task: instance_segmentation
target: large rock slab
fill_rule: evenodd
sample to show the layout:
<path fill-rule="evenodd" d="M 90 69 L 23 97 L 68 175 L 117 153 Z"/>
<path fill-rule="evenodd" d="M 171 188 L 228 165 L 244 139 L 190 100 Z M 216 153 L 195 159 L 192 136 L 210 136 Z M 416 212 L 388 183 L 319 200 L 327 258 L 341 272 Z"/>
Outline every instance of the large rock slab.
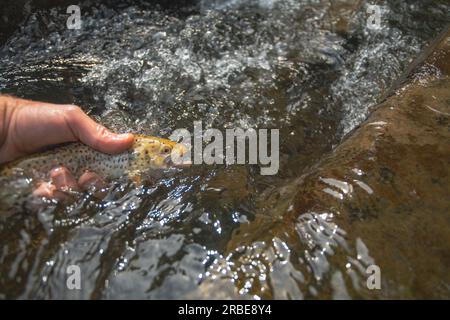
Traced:
<path fill-rule="evenodd" d="M 229 262 L 218 262 L 223 268 L 225 264 L 235 271 L 237 288 L 244 292 L 270 298 L 369 298 L 450 298 L 450 62 L 450 30 L 443 34 L 397 84 L 396 90 L 355 130 L 331 153 L 305 175 L 293 182 L 267 194 L 260 202 L 260 213 L 254 221 L 241 227 L 228 244 Z M 381 289 L 370 290 L 366 285 L 371 265 L 379 266 L 381 273 Z M 249 254 L 254 259 L 252 272 L 244 272 Z M 292 285 L 281 287 L 290 281 Z"/>

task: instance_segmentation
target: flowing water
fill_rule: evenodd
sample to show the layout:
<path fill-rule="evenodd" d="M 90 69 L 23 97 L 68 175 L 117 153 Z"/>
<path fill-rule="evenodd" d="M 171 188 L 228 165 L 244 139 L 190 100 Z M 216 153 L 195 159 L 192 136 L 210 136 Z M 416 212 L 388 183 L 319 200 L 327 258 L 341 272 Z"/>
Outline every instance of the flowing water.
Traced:
<path fill-rule="evenodd" d="M 67 30 L 65 6 L 34 12 L 0 48 L 0 92 L 42 101 L 77 104 L 98 121 L 117 132 L 130 131 L 166 137 L 177 128 L 193 129 L 193 121 L 202 120 L 204 128 L 280 128 L 280 168 L 277 175 L 261 176 L 258 165 L 197 165 L 149 185 L 139 186 L 110 183 L 106 197 L 100 201 L 88 193 L 77 196 L 71 203 L 48 203 L 36 210 L 27 205 L 13 213 L 2 213 L 0 224 L 0 298 L 192 298 L 196 297 L 291 298 L 309 298 L 334 297 L 361 297 L 363 291 L 357 284 L 362 274 L 354 271 L 353 284 L 344 281 L 342 274 L 333 272 L 342 261 L 332 254 L 342 248 L 354 253 L 361 266 L 374 263 L 363 237 L 350 244 L 346 240 L 353 230 L 343 230 L 322 217 L 318 219 L 306 214 L 300 243 L 293 244 L 276 237 L 253 242 L 250 246 L 229 245 L 241 226 L 250 225 L 256 216 L 264 217 L 283 204 L 283 199 L 271 199 L 272 191 L 299 177 L 342 141 L 343 136 L 364 120 L 371 108 L 417 54 L 450 20 L 450 4 L 446 1 L 378 1 L 381 11 L 381 28 L 374 30 L 367 27 L 369 1 L 248 0 L 203 1 L 176 9 L 138 2 L 97 4 L 94 0 L 82 3 L 82 29 Z M 78 265 L 82 273 L 82 290 L 67 290 L 67 266 Z M 1 186 L 1 197 L 9 197 L 29 188 L 27 180 Z M 327 255 L 311 256 L 306 248 L 316 245 L 325 248 Z M 376 262 L 389 269 L 392 257 Z M 403 284 L 389 283 L 391 292 Z"/>

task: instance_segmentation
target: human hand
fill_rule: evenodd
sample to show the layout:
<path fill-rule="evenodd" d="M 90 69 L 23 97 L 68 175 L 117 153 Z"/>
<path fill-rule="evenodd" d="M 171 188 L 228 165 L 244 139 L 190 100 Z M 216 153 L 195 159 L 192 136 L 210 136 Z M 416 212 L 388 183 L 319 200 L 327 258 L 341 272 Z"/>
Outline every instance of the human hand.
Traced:
<path fill-rule="evenodd" d="M 115 134 L 93 120 L 78 107 L 73 105 L 61 105 L 27 100 L 6 96 L 0 96 L 0 164 L 13 160 L 25 155 L 38 151 L 44 147 L 66 142 L 79 141 L 99 151 L 110 154 L 123 152 L 132 146 L 133 140 L 133 134 Z M 100 180 L 93 173 L 89 173 L 87 178 L 84 174 L 77 182 L 66 168 L 55 168 L 51 174 L 52 182 L 44 187 L 40 186 L 35 192 L 35 194 L 52 198 L 59 191 L 69 188 L 78 189 L 85 187 L 86 183 L 97 185 Z"/>

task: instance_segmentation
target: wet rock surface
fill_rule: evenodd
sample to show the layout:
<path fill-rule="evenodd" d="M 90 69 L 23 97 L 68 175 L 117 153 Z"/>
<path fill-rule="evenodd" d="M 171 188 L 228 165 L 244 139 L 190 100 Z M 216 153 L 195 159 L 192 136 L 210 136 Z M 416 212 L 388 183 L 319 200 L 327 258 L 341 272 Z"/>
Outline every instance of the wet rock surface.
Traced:
<path fill-rule="evenodd" d="M 250 224 L 240 227 L 228 245 L 230 255 L 236 256 L 234 268 L 238 269 L 246 263 L 238 257 L 241 250 L 254 250 L 259 243 L 261 255 L 276 252 L 276 243 L 280 240 L 288 244 L 290 259 L 282 258 L 280 262 L 297 264 L 296 271 L 303 274 L 298 281 L 299 287 L 313 296 L 317 289 L 322 297 L 345 298 L 350 291 L 360 297 L 393 298 L 449 298 L 450 266 L 450 121 L 450 31 L 433 47 L 431 55 L 407 76 L 408 80 L 378 107 L 361 126 L 354 131 L 330 154 L 322 159 L 316 167 L 293 183 L 277 190 L 271 197 L 279 197 L 276 202 L 267 197 L 260 200 L 264 209 Z M 381 268 L 381 290 L 367 290 L 367 268 L 374 264 Z M 254 291 L 269 291 L 268 297 L 272 297 L 280 289 L 273 283 L 265 287 L 252 282 Z M 269 270 L 259 270 L 258 275 L 265 274 L 270 278 Z M 293 290 L 288 297 L 293 297 L 300 292 Z M 326 260 L 334 262 L 331 269 Z M 298 278 L 291 272 L 292 279 Z"/>

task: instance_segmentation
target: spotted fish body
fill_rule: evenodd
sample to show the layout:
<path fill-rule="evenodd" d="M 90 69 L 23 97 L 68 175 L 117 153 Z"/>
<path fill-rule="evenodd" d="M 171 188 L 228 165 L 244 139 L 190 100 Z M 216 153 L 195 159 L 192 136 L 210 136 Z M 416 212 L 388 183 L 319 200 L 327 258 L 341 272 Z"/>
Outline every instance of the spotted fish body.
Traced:
<path fill-rule="evenodd" d="M 7 164 L 0 169 L 0 176 L 10 176 L 18 174 L 39 179 L 46 179 L 50 171 L 55 167 L 62 166 L 68 168 L 75 177 L 80 177 L 85 171 L 92 171 L 107 179 L 114 179 L 119 177 L 126 176 L 133 179 L 142 174 L 152 174 L 152 171 L 158 171 L 169 168 L 174 165 L 171 160 L 171 156 L 175 151 L 178 156 L 183 156 L 187 150 L 185 146 L 169 140 L 155 137 L 140 135 L 135 135 L 135 139 L 133 145 L 128 151 L 114 155 L 102 153 L 80 143 L 72 143 L 43 152 L 31 155 Z"/>

